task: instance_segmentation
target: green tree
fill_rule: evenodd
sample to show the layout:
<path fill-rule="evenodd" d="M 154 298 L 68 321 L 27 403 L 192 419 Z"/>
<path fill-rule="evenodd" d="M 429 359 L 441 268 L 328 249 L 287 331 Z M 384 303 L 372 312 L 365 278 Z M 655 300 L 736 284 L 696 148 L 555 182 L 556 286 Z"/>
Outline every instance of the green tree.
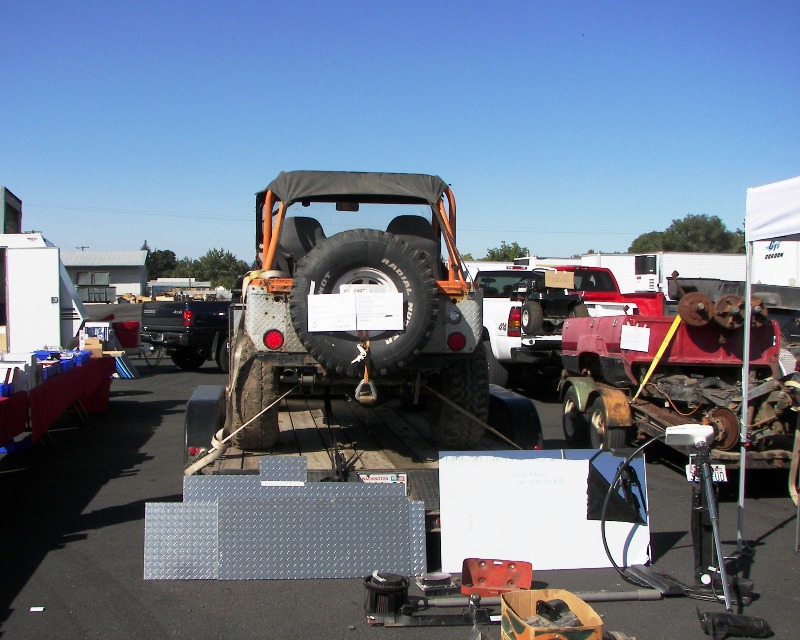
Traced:
<path fill-rule="evenodd" d="M 516 242 L 509 245 L 504 241 L 502 241 L 500 247 L 491 249 L 488 250 L 484 260 L 503 262 L 513 262 L 514 258 L 521 257 L 530 255 L 527 247 L 522 247 Z"/>
<path fill-rule="evenodd" d="M 169 250 L 161 250 L 149 251 L 146 260 L 146 267 L 148 280 L 154 280 L 158 278 L 170 276 L 177 265 L 176 257 L 173 251 Z"/>
<path fill-rule="evenodd" d="M 221 248 L 210 250 L 195 262 L 194 267 L 195 271 L 193 275 L 198 279 L 210 281 L 213 287 L 220 286 L 230 289 L 234 285 L 236 278 L 249 270 L 248 264 L 238 258 L 230 252 Z"/>
<path fill-rule="evenodd" d="M 166 275 L 177 278 L 187 278 L 191 277 L 198 278 L 195 274 L 196 268 L 196 261 L 188 257 L 185 257 L 177 260 L 175 266 L 170 273 L 166 274 Z"/>
<path fill-rule="evenodd" d="M 639 236 L 634 240 L 629 248 L 629 253 L 643 253 L 657 251 L 706 252 L 713 253 L 733 253 L 744 252 L 744 243 L 743 234 L 738 230 L 734 232 L 729 231 L 718 216 L 710 216 L 706 214 L 690 214 L 681 219 L 675 219 L 665 231 L 661 232 L 655 231 L 646 233 Z"/>
<path fill-rule="evenodd" d="M 656 231 L 652 231 L 639 236 L 633 241 L 628 250 L 628 253 L 650 253 L 665 250 L 663 249 L 664 243 L 663 238 L 664 232 Z"/>

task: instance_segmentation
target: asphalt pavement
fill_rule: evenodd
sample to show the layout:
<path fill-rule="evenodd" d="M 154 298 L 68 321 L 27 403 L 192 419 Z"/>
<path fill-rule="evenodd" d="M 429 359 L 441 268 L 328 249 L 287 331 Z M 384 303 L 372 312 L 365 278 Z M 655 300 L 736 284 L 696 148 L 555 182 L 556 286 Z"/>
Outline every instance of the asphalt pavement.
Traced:
<path fill-rule="evenodd" d="M 181 500 L 183 421 L 186 400 L 198 384 L 224 384 L 225 378 L 208 363 L 196 373 L 180 372 L 167 359 L 151 370 L 142 363 L 142 378 L 113 382 L 109 411 L 81 424 L 76 415 L 66 415 L 39 446 L 0 458 L 0 489 L 2 496 L 0 583 L 0 636 L 3 640 L 21 638 L 190 638 L 199 640 L 225 638 L 422 639 L 474 639 L 478 630 L 465 626 L 390 628 L 368 626 L 364 612 L 365 591 L 361 580 L 201 581 L 144 581 L 143 573 L 144 503 Z M 786 471 L 749 473 L 744 529 L 748 553 L 747 574 L 755 582 L 755 600 L 741 612 L 768 620 L 777 638 L 796 638 L 800 606 L 800 556 L 795 554 L 796 512 L 786 489 Z M 647 464 L 652 556 L 655 567 L 685 582 L 693 582 L 693 555 L 689 530 L 691 487 L 672 459 Z M 592 606 L 604 618 L 605 628 L 642 639 L 703 638 L 696 612 L 723 612 L 723 604 L 677 597 L 655 601 L 600 602 Z M 535 571 L 534 585 L 582 592 L 599 590 L 626 591 L 634 588 L 612 570 Z M 539 408 L 547 448 L 561 448 L 560 408 L 550 388 L 528 389 Z M 725 555 L 736 552 L 736 476 L 732 473 L 729 486 L 722 491 L 720 506 L 721 529 Z M 559 527 L 558 514 L 542 514 L 543 523 L 559 535 L 570 535 Z M 484 636 L 500 640 L 499 626 L 483 627 Z M 487 517 L 498 517 L 487 504 Z"/>

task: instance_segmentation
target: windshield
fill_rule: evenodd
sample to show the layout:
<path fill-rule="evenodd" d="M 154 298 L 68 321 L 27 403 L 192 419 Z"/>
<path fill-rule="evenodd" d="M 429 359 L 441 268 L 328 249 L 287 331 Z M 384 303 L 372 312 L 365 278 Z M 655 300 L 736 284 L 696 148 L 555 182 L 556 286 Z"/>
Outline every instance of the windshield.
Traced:
<path fill-rule="evenodd" d="M 475 285 L 483 291 L 483 298 L 510 298 L 517 288 L 520 281 L 526 281 L 532 278 L 534 274 L 530 271 L 487 271 L 478 273 L 475 279 Z"/>
<path fill-rule="evenodd" d="M 595 271 L 576 269 L 574 272 L 574 289 L 582 291 L 616 292 L 617 288 L 610 274 L 602 271 Z"/>

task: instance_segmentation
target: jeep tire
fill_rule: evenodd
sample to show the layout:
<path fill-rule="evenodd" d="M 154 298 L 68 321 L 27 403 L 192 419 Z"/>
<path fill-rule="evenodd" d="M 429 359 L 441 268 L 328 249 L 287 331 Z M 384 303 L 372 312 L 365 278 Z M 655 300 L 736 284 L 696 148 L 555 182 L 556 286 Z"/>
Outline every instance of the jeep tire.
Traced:
<path fill-rule="evenodd" d="M 233 401 L 234 407 L 231 433 L 236 430 L 274 401 L 277 385 L 273 365 L 258 357 L 248 340 L 248 344 L 243 350 L 241 366 L 236 377 L 233 392 Z M 279 435 L 278 414 L 277 405 L 260 416 L 252 423 L 236 434 L 232 439 L 235 446 L 243 450 L 264 450 L 272 448 L 277 441 Z"/>
<path fill-rule="evenodd" d="M 359 354 L 357 346 L 361 340 L 356 331 L 309 332 L 308 327 L 308 311 L 307 296 L 338 293 L 342 284 L 379 284 L 391 291 L 403 293 L 404 330 L 370 332 L 369 361 L 372 375 L 386 375 L 403 369 L 418 355 L 427 343 L 435 327 L 438 313 L 437 289 L 429 261 L 425 255 L 395 235 L 373 229 L 357 229 L 340 233 L 325 240 L 312 249 L 299 263 L 293 280 L 290 302 L 291 320 L 296 333 L 304 347 L 326 370 L 351 378 L 359 378 L 364 374 L 362 361 L 353 362 Z"/>
<path fill-rule="evenodd" d="M 453 363 L 445 367 L 432 387 L 484 423 L 488 420 L 489 398 L 488 372 L 485 349 L 479 347 L 473 353 L 451 358 Z M 431 424 L 433 440 L 441 450 L 468 450 L 476 448 L 484 434 L 485 428 L 479 423 L 469 418 L 436 396 L 431 396 L 429 403 L 431 410 Z"/>

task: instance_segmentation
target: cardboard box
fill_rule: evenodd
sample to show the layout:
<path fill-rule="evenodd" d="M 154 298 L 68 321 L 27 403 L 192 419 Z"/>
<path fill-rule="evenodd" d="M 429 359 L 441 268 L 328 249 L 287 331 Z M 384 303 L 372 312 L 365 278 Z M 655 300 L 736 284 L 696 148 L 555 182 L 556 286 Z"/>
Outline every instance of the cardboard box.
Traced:
<path fill-rule="evenodd" d="M 84 342 L 84 349 L 90 351 L 92 357 L 103 357 L 103 341 L 98 338 L 91 338 L 87 337 Z"/>
<path fill-rule="evenodd" d="M 574 272 L 570 271 L 545 271 L 545 287 L 550 288 L 574 289 Z"/>
<path fill-rule="evenodd" d="M 603 622 L 599 615 L 587 604 L 569 591 L 557 589 L 546 589 L 542 590 L 522 590 L 509 592 L 501 595 L 501 639 L 506 640 L 551 640 L 555 638 L 567 640 L 575 639 L 586 640 L 602 640 L 603 632 Z M 539 600 L 547 601 L 562 600 L 577 617 L 582 626 L 575 627 L 534 627 L 524 621 L 536 615 L 536 607 Z"/>

